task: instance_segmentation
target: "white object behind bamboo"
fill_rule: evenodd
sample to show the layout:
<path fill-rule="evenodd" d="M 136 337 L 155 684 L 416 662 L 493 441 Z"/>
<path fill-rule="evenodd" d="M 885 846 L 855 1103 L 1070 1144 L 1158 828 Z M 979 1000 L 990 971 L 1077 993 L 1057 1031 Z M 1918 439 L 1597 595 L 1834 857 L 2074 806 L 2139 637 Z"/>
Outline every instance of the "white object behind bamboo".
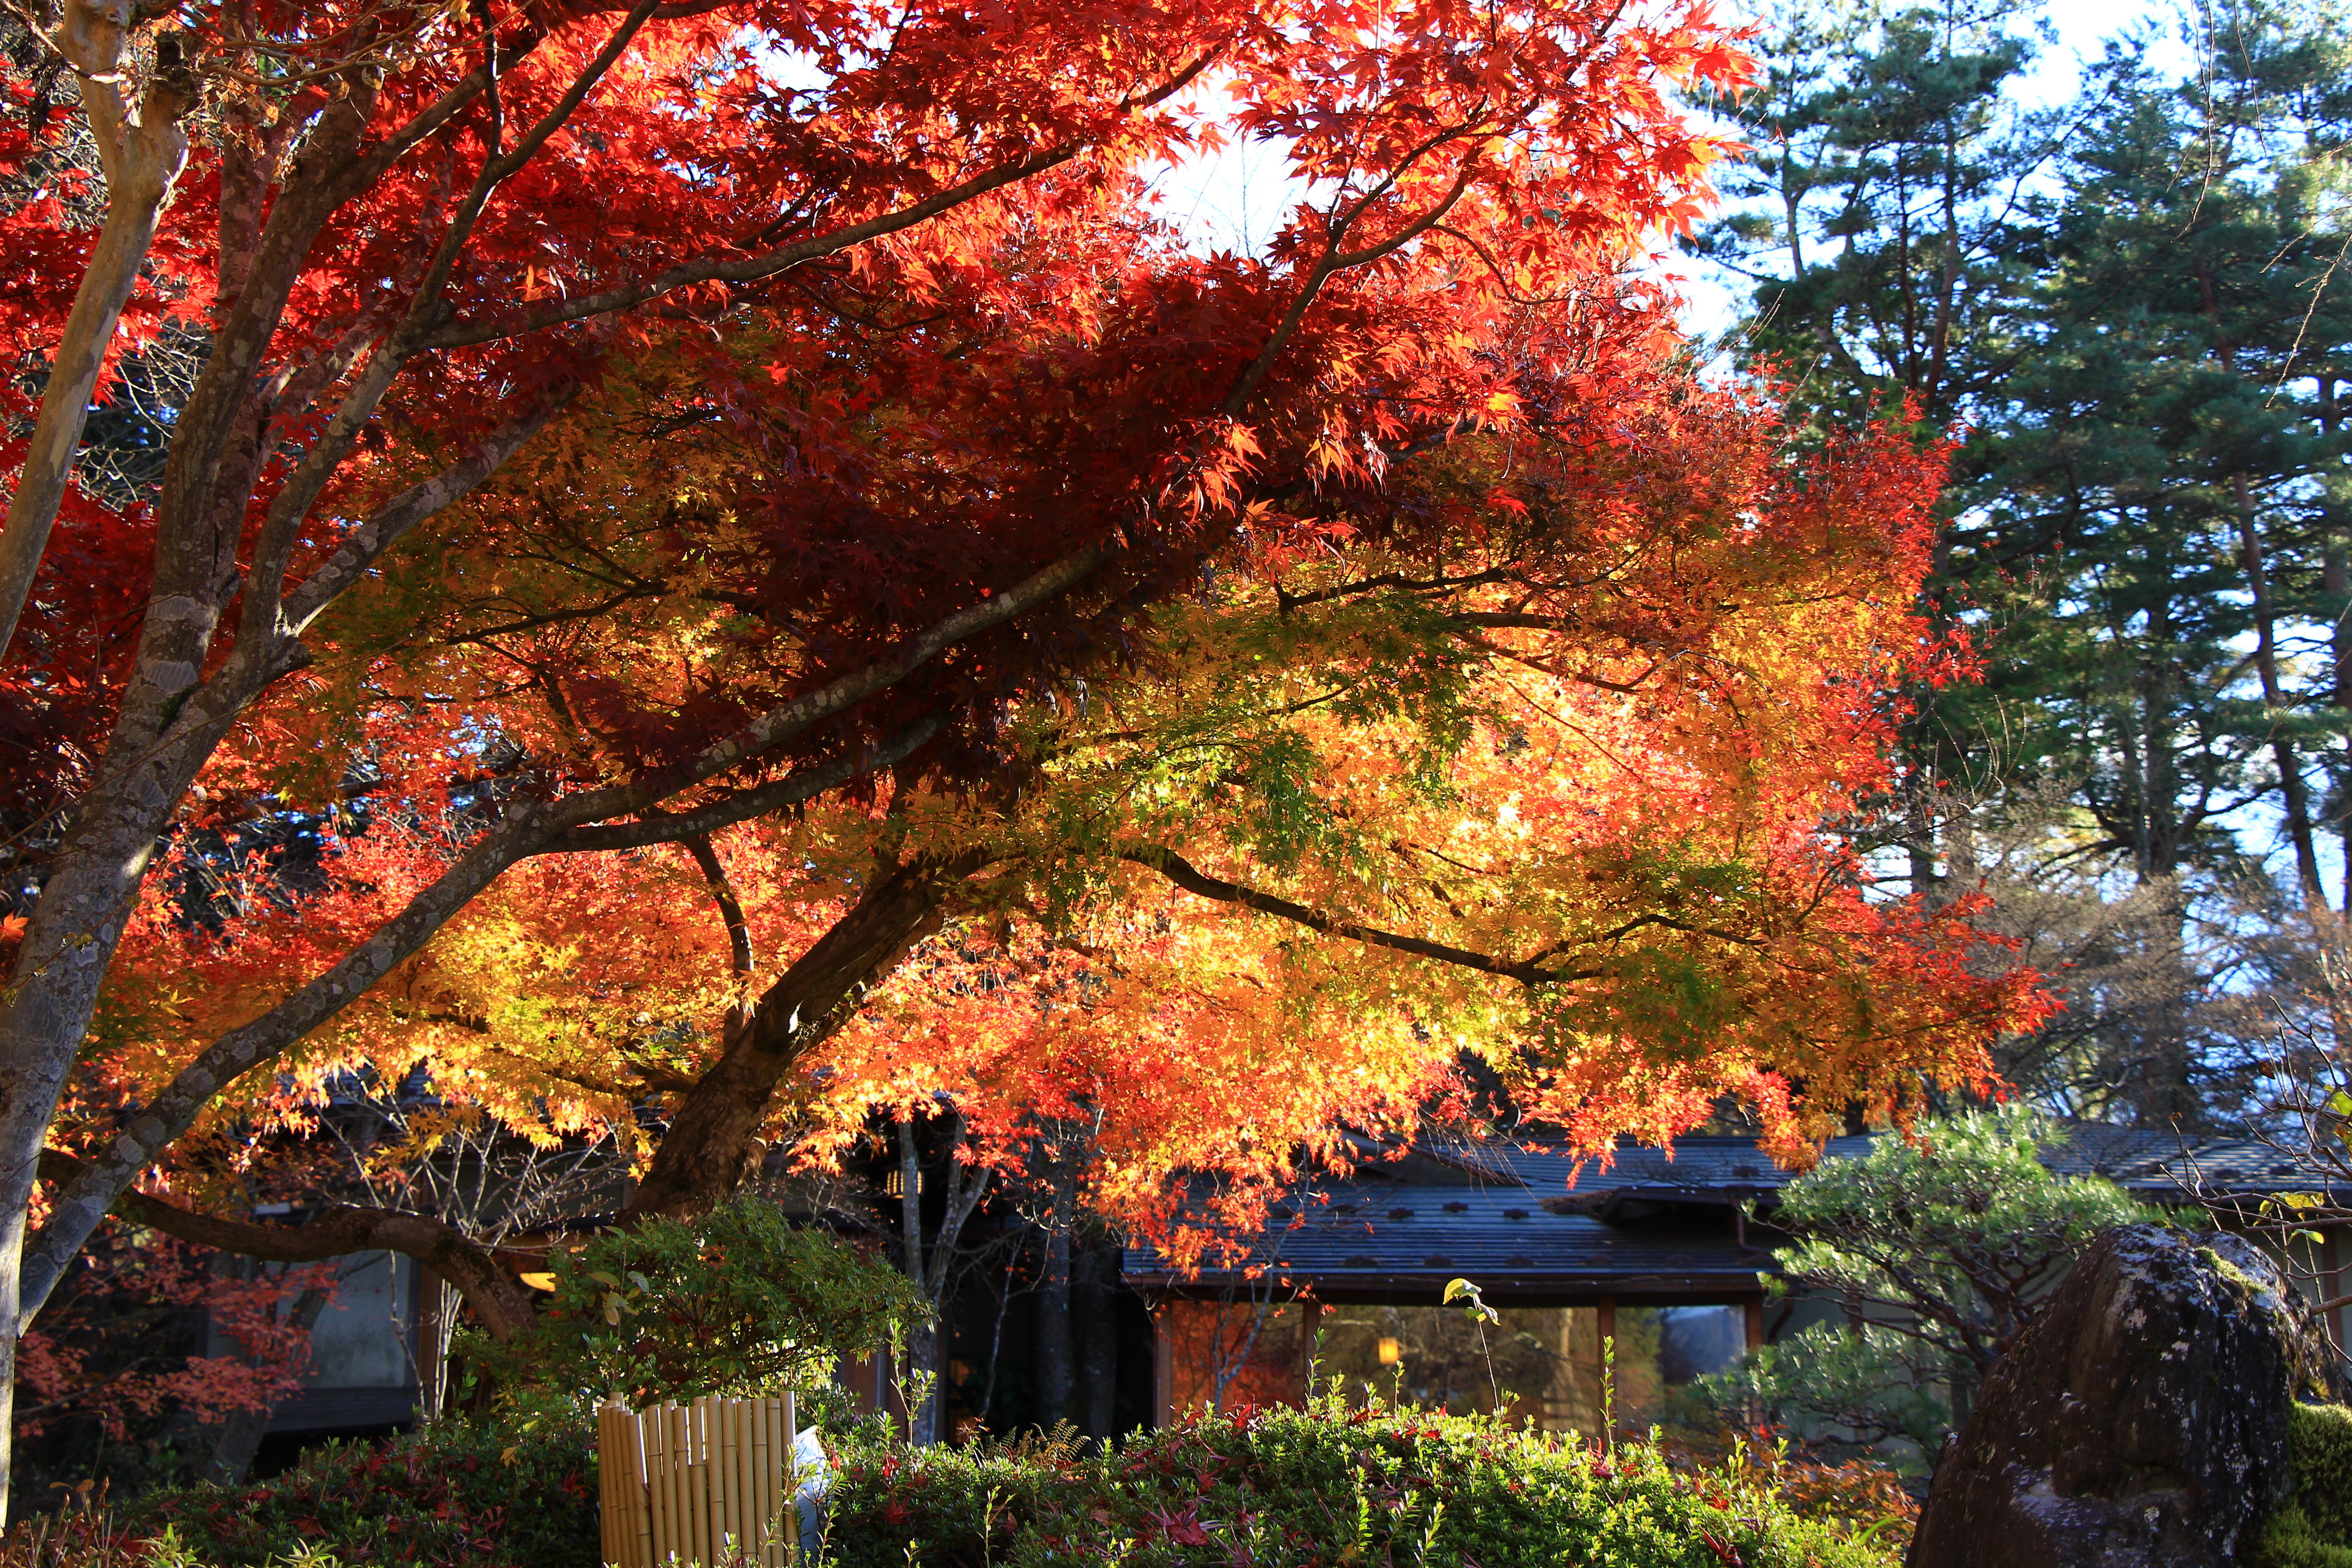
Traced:
<path fill-rule="evenodd" d="M 730 1399 L 711 1394 L 685 1405 L 666 1403 L 639 1413 L 611 1402 L 598 1408 L 603 1563 L 610 1568 L 669 1568 L 673 1564 L 783 1567 L 799 1560 L 798 1479 L 793 1451 L 797 1432 L 794 1396 L 788 1392 L 779 1398 Z"/>

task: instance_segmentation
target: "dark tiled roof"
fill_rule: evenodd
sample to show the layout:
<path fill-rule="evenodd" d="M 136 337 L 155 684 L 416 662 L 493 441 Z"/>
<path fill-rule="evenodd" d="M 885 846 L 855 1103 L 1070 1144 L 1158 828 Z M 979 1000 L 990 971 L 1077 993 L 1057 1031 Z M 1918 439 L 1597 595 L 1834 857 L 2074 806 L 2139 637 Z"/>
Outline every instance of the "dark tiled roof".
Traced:
<path fill-rule="evenodd" d="M 2167 1130 L 2126 1128 L 2079 1121 L 2071 1125 L 2068 1142 L 2044 1154 L 2044 1163 L 2062 1175 L 2101 1174 L 2146 1195 L 2199 1192 L 2220 1195 L 2308 1190 L 2327 1184 L 2273 1149 L 2252 1140 L 2179 1136 Z"/>
<path fill-rule="evenodd" d="M 1253 1266 L 1304 1284 L 1328 1297 L 1434 1298 L 1451 1278 L 1470 1277 L 1495 1300 L 1516 1295 L 1720 1298 L 1753 1290 L 1757 1271 L 1773 1267 L 1768 1251 L 1739 1247 L 1728 1214 L 1750 1197 L 1769 1211 L 1775 1191 L 1792 1178 L 1745 1137 L 1688 1137 L 1671 1149 L 1624 1146 L 1608 1165 L 1550 1150 L 1426 1136 L 1392 1161 L 1370 1149 L 1354 1176 L 1317 1182 L 1308 1204 L 1285 1212 L 1241 1260 L 1180 1279 L 1150 1247 L 1129 1249 L 1124 1264 L 1128 1281 L 1142 1288 L 1218 1291 L 1243 1281 Z M 2102 1174 L 2145 1198 L 2179 1203 L 2199 1194 L 2211 1203 L 2317 1185 L 2271 1149 L 2251 1141 L 2182 1137 L 2169 1131 L 2075 1122 L 2066 1142 L 2044 1152 L 2044 1163 L 2062 1175 Z M 1831 1139 L 1825 1158 L 1867 1154 L 1874 1135 Z"/>
<path fill-rule="evenodd" d="M 1512 1144 L 1425 1139 L 1417 1152 L 1460 1167 L 1486 1182 L 1524 1185 L 1541 1192 L 1573 1191 L 1580 1195 L 1635 1194 L 1664 1200 L 1720 1201 L 1769 1194 L 1796 1174 L 1779 1168 L 1748 1138 L 1689 1136 L 1671 1149 L 1623 1146 L 1608 1167 L 1551 1150 L 1528 1151 Z M 2101 1174 L 2145 1197 L 2179 1200 L 2200 1190 L 2211 1196 L 2308 1190 L 2325 1184 L 2258 1141 L 2180 1135 L 2171 1131 L 2079 1121 L 2067 1124 L 2067 1140 L 2044 1151 L 2044 1164 L 2061 1175 Z M 1824 1148 L 1824 1158 L 1860 1157 L 1884 1134 L 1832 1138 Z"/>
<path fill-rule="evenodd" d="M 1188 1280 L 1175 1277 L 1150 1248 L 1129 1249 L 1124 1261 L 1128 1283 L 1147 1289 L 1178 1287 L 1213 1292 L 1242 1282 L 1254 1264 L 1278 1279 L 1314 1282 L 1318 1294 L 1332 1300 L 1368 1296 L 1434 1299 L 1452 1278 L 1470 1278 L 1494 1302 L 1526 1294 L 1675 1298 L 1753 1294 L 1759 1270 L 1772 1264 L 1768 1252 L 1738 1247 L 1729 1226 L 1633 1227 L 1544 1204 L 1527 1187 L 1440 1186 L 1336 1181 L 1322 1187 L 1330 1201 L 1290 1210 L 1256 1239 L 1248 1258 L 1214 1267 Z M 1286 1219 L 1303 1211 L 1304 1219 L 1293 1227 Z"/>

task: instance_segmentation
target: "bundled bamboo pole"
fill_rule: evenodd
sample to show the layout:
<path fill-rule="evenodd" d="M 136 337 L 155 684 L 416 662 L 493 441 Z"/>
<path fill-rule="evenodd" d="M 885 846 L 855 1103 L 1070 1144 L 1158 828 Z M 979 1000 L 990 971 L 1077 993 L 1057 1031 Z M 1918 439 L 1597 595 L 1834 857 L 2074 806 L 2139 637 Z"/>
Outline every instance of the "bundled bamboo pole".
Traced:
<path fill-rule="evenodd" d="M 755 1558 L 761 1548 L 756 1459 L 751 1415 L 753 1402 L 739 1399 L 729 1404 L 737 1458 L 736 1490 L 740 1511 L 739 1545 L 747 1558 Z"/>
<path fill-rule="evenodd" d="M 711 1394 L 682 1404 L 666 1401 L 640 1413 L 611 1401 L 598 1408 L 601 1561 L 610 1568 L 717 1568 L 732 1561 L 783 1568 L 799 1563 L 795 1395 L 733 1400 Z"/>
<path fill-rule="evenodd" d="M 670 1500 L 672 1468 L 669 1461 L 667 1421 L 658 1405 L 638 1417 L 647 1447 L 648 1494 L 656 1553 L 674 1539 L 674 1525 L 671 1519 Z"/>
<path fill-rule="evenodd" d="M 688 1561 L 698 1565 L 712 1563 L 709 1537 L 709 1471 L 708 1433 L 702 1403 L 691 1400 L 681 1407 L 685 1411 L 689 1457 L 686 1476 L 688 1491 L 687 1518 L 691 1546 Z"/>
<path fill-rule="evenodd" d="M 760 1562 L 766 1563 L 772 1531 L 767 1528 L 773 1487 L 770 1472 L 772 1454 L 759 1401 L 747 1401 L 745 1406 L 746 1442 L 751 1446 L 752 1487 L 751 1507 Z"/>
<path fill-rule="evenodd" d="M 730 1506 L 731 1500 L 732 1453 L 723 1407 L 714 1396 L 706 1396 L 699 1403 L 707 1436 L 706 1458 L 709 1475 L 709 1531 L 713 1563 L 724 1562 L 731 1521 Z"/>
<path fill-rule="evenodd" d="M 795 1487 L 793 1450 L 794 1434 L 784 1415 L 784 1407 L 780 1400 L 771 1400 L 768 1404 L 768 1413 L 773 1432 L 778 1459 L 776 1476 L 779 1539 L 785 1543 L 783 1557 L 790 1562 L 797 1549 L 798 1518 L 794 1499 Z"/>
<path fill-rule="evenodd" d="M 603 1405 L 597 1409 L 600 1495 L 600 1562 L 626 1566 L 617 1542 L 619 1531 L 625 1513 L 623 1479 L 617 1473 L 616 1460 L 619 1445 L 614 1405 Z"/>
<path fill-rule="evenodd" d="M 631 1531 L 625 1542 L 634 1548 L 634 1554 L 618 1568 L 655 1568 L 654 1534 L 649 1494 L 646 1483 L 646 1433 L 642 1416 L 623 1410 L 623 1432 L 626 1448 L 624 1458 L 624 1473 L 629 1479 L 626 1502 L 630 1514 Z"/>
<path fill-rule="evenodd" d="M 685 1405 L 666 1400 L 662 1407 L 664 1424 L 670 1449 L 669 1494 L 671 1538 L 667 1545 L 681 1563 L 693 1559 L 694 1534 L 692 1524 L 692 1458 L 690 1417 Z"/>

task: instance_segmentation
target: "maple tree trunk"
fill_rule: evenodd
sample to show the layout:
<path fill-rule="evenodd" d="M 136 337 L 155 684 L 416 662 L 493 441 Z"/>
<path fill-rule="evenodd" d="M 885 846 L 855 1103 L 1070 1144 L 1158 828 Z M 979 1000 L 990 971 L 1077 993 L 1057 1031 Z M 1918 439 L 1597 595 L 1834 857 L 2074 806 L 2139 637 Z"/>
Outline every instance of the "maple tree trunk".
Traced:
<path fill-rule="evenodd" d="M 1075 1300 L 1080 1351 L 1078 1409 L 1083 1435 L 1098 1443 L 1108 1443 L 1114 1436 L 1118 1359 L 1116 1293 L 1120 1252 L 1117 1246 L 1098 1246 L 1086 1248 L 1076 1263 Z"/>
<path fill-rule="evenodd" d="M 1048 1426 L 1071 1418 L 1075 1375 L 1071 1303 L 1071 1237 L 1076 1194 L 1075 1172 L 1066 1161 L 1056 1174 L 1046 1225 L 1044 1276 L 1037 1300 L 1034 1341 L 1039 1425 Z"/>
<path fill-rule="evenodd" d="M 729 1034 L 719 1062 L 684 1091 L 643 1180 L 623 1215 L 625 1224 L 650 1215 L 682 1217 L 702 1213 L 731 1194 L 745 1178 L 773 1093 L 787 1073 L 844 1023 L 867 991 L 894 968 L 912 945 L 940 924 L 948 887 L 960 870 L 977 867 L 976 856 L 950 866 L 919 860 L 889 869 L 867 885 L 856 904 L 769 987 Z"/>

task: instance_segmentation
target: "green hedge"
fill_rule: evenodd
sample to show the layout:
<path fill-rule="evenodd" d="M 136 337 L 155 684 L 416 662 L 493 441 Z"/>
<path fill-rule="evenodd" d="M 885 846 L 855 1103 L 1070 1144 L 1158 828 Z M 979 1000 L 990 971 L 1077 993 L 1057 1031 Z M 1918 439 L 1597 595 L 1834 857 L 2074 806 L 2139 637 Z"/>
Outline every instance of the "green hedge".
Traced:
<path fill-rule="evenodd" d="M 1778 1466 L 1753 1449 L 1715 1465 L 1633 1444 L 1607 1455 L 1484 1419 L 1324 1405 L 1310 1413 L 1278 1409 L 1143 1435 L 1103 1455 L 1041 1442 L 915 1450 L 881 1439 L 873 1422 L 833 1439 L 839 1465 L 823 1568 L 1071 1568 L 1115 1561 L 1135 1568 L 1224 1568 L 1239 1561 L 1304 1568 L 1892 1568 L 1906 1538 L 1907 1509 L 1854 1504 L 1902 1495 L 1856 1488 L 1843 1470 L 1827 1491 L 1814 1485 L 1823 1473 Z M 322 1546 L 342 1564 L 467 1565 L 470 1568 L 592 1568 L 598 1544 L 592 1435 L 578 1425 L 548 1421 L 530 1430 L 449 1424 L 381 1446 L 323 1447 L 276 1479 L 236 1489 L 196 1488 L 162 1496 L 128 1523 L 150 1537 L 170 1526 L 187 1562 L 211 1568 L 258 1568 Z M 100 1559 L 72 1554 L 43 1561 L 97 1568 Z"/>
<path fill-rule="evenodd" d="M 1750 1469 L 1675 1470 L 1655 1449 L 1630 1446 L 1606 1456 L 1486 1421 L 1406 1412 L 1340 1412 L 1326 1407 L 1309 1414 L 1280 1409 L 1143 1436 L 1099 1458 L 1053 1447 L 848 1452 L 835 1489 L 827 1545 L 831 1568 L 1073 1568 L 1115 1561 L 1132 1568 L 1278 1563 L 1286 1568 L 1553 1568 L 1568 1563 L 1604 1568 L 1885 1568 L 1897 1561 L 1904 1521 L 1893 1518 L 1867 1530 L 1799 1516 Z"/>
<path fill-rule="evenodd" d="M 2352 1568 L 2352 1407 L 2312 1405 L 2293 1405 L 2289 1428 L 2289 1458 L 2295 1488 L 2293 1501 L 2266 1523 L 2247 1559 L 2253 1568 Z"/>
<path fill-rule="evenodd" d="M 324 1546 L 346 1564 L 415 1564 L 441 1568 L 593 1568 L 600 1548 L 593 1430 L 552 1418 L 529 1427 L 444 1422 L 381 1445 L 330 1445 L 307 1452 L 294 1468 L 269 1480 L 235 1488 L 198 1487 L 163 1494 L 145 1504 L 130 1522 L 145 1532 L 172 1527 L 191 1557 L 218 1568 L 258 1568 L 305 1546 Z"/>

